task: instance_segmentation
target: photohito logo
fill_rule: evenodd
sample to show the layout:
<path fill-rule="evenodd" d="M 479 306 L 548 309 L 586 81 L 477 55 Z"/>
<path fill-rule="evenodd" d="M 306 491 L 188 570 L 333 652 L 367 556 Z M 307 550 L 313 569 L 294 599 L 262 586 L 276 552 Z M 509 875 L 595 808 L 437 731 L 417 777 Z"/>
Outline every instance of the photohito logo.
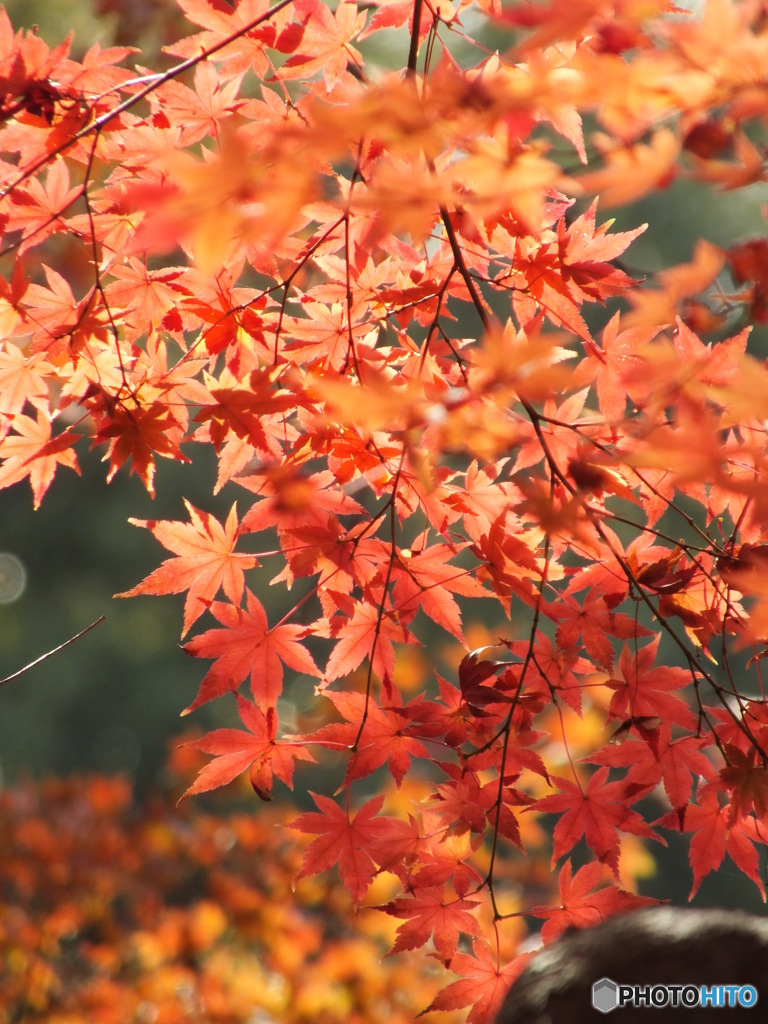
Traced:
<path fill-rule="evenodd" d="M 751 985 L 654 985 L 650 984 L 640 985 L 619 984 L 608 978 L 603 978 L 592 985 L 592 1006 L 601 1013 L 608 1013 L 619 1007 L 632 1006 L 637 1008 L 692 1007 L 730 1007 L 753 1008 L 759 999 L 756 988 Z"/>

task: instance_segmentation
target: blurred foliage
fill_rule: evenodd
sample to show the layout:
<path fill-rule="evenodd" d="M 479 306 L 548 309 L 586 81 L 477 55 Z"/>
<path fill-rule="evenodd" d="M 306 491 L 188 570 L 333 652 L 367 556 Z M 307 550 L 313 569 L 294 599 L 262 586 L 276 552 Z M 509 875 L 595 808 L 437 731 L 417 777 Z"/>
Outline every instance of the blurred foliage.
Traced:
<path fill-rule="evenodd" d="M 176 810 L 167 794 L 155 795 L 140 806 L 132 802 L 130 786 L 124 778 L 91 776 L 19 786 L 0 795 L 0 1024 L 43 1022 L 50 1024 L 173 1024 L 180 1021 L 213 1024 L 301 1024 L 408 1024 L 433 999 L 442 975 L 408 956 L 382 960 L 398 923 L 382 914 L 363 910 L 355 917 L 343 888 L 305 879 L 293 893 L 290 886 L 301 860 L 301 837 L 275 826 L 287 819 L 274 811 L 211 817 L 188 805 Z M 375 900 L 389 898 L 386 875 L 376 883 Z"/>
<path fill-rule="evenodd" d="M 28 28 L 37 27 L 40 35 L 52 46 L 73 34 L 72 51 L 77 57 L 96 41 L 102 46 L 131 46 L 137 48 L 136 63 L 156 62 L 162 47 L 186 34 L 191 27 L 173 0 L 57 0 L 6 0 L 4 5 L 14 26 Z"/>

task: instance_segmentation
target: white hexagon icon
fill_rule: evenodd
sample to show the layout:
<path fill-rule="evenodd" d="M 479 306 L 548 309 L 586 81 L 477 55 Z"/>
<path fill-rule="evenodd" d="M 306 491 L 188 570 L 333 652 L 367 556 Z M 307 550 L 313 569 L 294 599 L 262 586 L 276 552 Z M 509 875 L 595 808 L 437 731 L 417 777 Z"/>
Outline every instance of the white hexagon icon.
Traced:
<path fill-rule="evenodd" d="M 609 978 L 603 978 L 593 984 L 592 989 L 592 1004 L 595 1009 L 603 1013 L 609 1013 L 617 1007 L 618 1003 L 618 985 Z"/>

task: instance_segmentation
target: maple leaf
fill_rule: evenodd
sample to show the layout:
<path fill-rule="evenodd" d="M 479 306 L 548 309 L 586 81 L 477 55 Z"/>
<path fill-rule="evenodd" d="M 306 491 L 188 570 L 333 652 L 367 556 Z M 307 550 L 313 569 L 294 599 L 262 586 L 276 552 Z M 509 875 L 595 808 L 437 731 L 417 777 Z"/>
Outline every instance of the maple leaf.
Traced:
<path fill-rule="evenodd" d="M 620 314 L 616 313 L 604 328 L 600 348 L 593 342 L 586 345 L 586 356 L 577 369 L 577 381 L 589 380 L 595 382 L 599 408 L 608 421 L 615 422 L 621 420 L 625 413 L 628 397 L 626 379 L 642 360 L 642 353 L 655 334 L 655 329 L 638 326 L 619 330 L 622 325 Z"/>
<path fill-rule="evenodd" d="M 610 637 L 626 638 L 641 635 L 648 635 L 650 631 L 625 614 L 613 611 L 608 604 L 605 595 L 592 591 L 581 604 L 571 597 L 564 598 L 551 608 L 551 613 L 558 621 L 556 636 L 558 647 L 572 647 L 580 637 L 587 653 L 600 667 L 610 670 L 614 659 L 614 649 Z"/>
<path fill-rule="evenodd" d="M 149 314 L 150 321 L 154 326 L 166 320 L 168 313 L 187 293 L 183 280 L 184 274 L 182 268 L 165 267 L 161 270 L 148 270 L 146 262 L 133 257 L 128 257 L 127 265 L 117 265 L 110 268 L 110 274 L 114 279 L 105 290 L 114 313 L 115 308 L 124 308 L 126 312 L 140 309 L 145 316 Z"/>
<path fill-rule="evenodd" d="M 21 412 L 27 401 L 43 414 L 49 413 L 49 390 L 47 378 L 52 368 L 40 353 L 29 357 L 15 344 L 8 342 L 0 347 L 0 415 L 11 419 Z"/>
<path fill-rule="evenodd" d="M 233 552 L 239 534 L 236 505 L 232 506 L 224 528 L 213 516 L 198 509 L 185 499 L 191 522 L 143 520 L 130 519 L 131 524 L 149 529 L 161 544 L 177 556 L 167 560 L 136 587 L 114 596 L 128 597 L 144 594 L 154 595 L 187 592 L 185 601 L 183 635 L 187 633 L 192 624 L 209 608 L 220 586 L 233 604 L 239 604 L 244 590 L 244 571 L 260 564 L 255 556 Z"/>
<path fill-rule="evenodd" d="M 510 663 L 506 661 L 491 660 L 488 652 L 501 648 L 503 644 L 494 644 L 475 649 L 462 658 L 458 671 L 459 683 L 462 697 L 473 714 L 483 716 L 483 706 L 496 703 L 507 703 L 511 701 L 517 684 L 513 678 L 511 692 L 505 692 L 505 688 L 499 685 L 501 680 L 493 678 L 509 669 Z"/>
<path fill-rule="evenodd" d="M 275 705 L 282 691 L 283 665 L 309 675 L 321 676 L 310 654 L 300 641 L 306 630 L 300 626 L 284 622 L 269 629 L 266 613 L 259 599 L 246 587 L 246 609 L 214 601 L 208 610 L 224 628 L 209 630 L 186 643 L 183 648 L 191 656 L 217 659 L 201 683 L 197 698 L 181 713 L 186 715 L 208 701 L 238 687 L 242 681 L 250 676 L 251 693 L 257 706 L 263 710 Z"/>
<path fill-rule="evenodd" d="M 218 386 L 214 381 L 209 381 L 208 394 L 214 401 L 204 406 L 195 416 L 195 422 L 211 422 L 211 439 L 217 449 L 230 431 L 240 438 L 246 440 L 257 449 L 272 454 L 264 427 L 264 421 L 267 416 L 295 409 L 297 404 L 296 396 L 287 390 L 272 387 L 279 380 L 283 372 L 282 368 L 269 368 L 261 370 L 255 370 L 250 374 L 247 388 Z M 226 380 L 226 373 L 221 377 Z"/>
<path fill-rule="evenodd" d="M 346 720 L 345 724 L 333 723 L 306 737 L 306 741 L 353 751 L 348 763 L 345 778 L 345 786 L 355 779 L 365 777 L 386 763 L 399 788 L 407 773 L 412 756 L 429 759 L 429 753 L 419 738 L 419 710 L 425 710 L 422 699 L 411 702 L 404 707 L 398 690 L 392 688 L 389 706 L 380 706 L 370 697 L 356 693 L 337 693 L 327 689 L 324 694 Z"/>
<path fill-rule="evenodd" d="M 759 820 L 764 820 L 768 811 L 768 769 L 763 756 L 753 747 L 746 752 L 730 744 L 724 746 L 724 752 L 728 762 L 719 772 L 720 782 L 723 788 L 730 792 L 730 825 L 753 812 Z"/>
<path fill-rule="evenodd" d="M 656 823 L 680 831 L 692 832 L 689 849 L 689 859 L 693 872 L 693 885 L 688 899 L 693 899 L 706 875 L 719 868 L 727 852 L 739 869 L 756 884 L 765 900 L 765 889 L 758 852 L 754 844 L 764 842 L 759 826 L 753 817 L 742 818 L 731 824 L 732 811 L 729 804 L 721 805 L 716 788 L 710 785 L 701 787 L 697 796 L 697 803 L 687 805 L 682 822 L 676 812 L 671 812 Z"/>
<path fill-rule="evenodd" d="M 374 0 L 375 11 L 367 27 L 360 38 L 364 39 L 382 28 L 402 27 L 407 21 L 412 28 L 414 12 L 414 5 L 407 0 Z M 423 42 L 430 28 L 430 21 L 427 10 L 422 10 L 418 34 L 419 43 Z"/>
<path fill-rule="evenodd" d="M 612 743 L 588 757 L 589 762 L 617 768 L 623 766 L 629 768 L 624 780 L 638 790 L 645 788 L 651 792 L 661 781 L 672 806 L 682 815 L 690 800 L 695 781 L 701 778 L 712 779 L 716 769 L 702 751 L 708 742 L 705 738 L 685 735 L 672 739 L 670 722 L 657 719 L 628 719 L 614 735 Z M 640 738 L 633 736 L 629 732 L 637 732 Z"/>
<path fill-rule="evenodd" d="M 395 657 L 393 642 L 407 642 L 408 636 L 406 628 L 394 620 L 391 614 L 381 614 L 375 606 L 367 604 L 356 604 L 351 617 L 337 616 L 328 623 L 328 634 L 322 633 L 318 627 L 317 636 L 327 635 L 338 638 L 329 657 L 324 676 L 329 681 L 351 673 L 367 658 L 371 658 L 373 670 L 381 680 L 391 680 L 394 671 Z"/>
<path fill-rule="evenodd" d="M 50 419 L 43 411 L 38 411 L 36 420 L 24 415 L 16 415 L 13 420 L 13 427 L 16 432 L 3 438 L 1 454 L 4 460 L 0 469 L 0 488 L 7 487 L 29 476 L 34 498 L 34 507 L 38 508 L 54 477 L 58 465 L 64 465 L 80 473 L 75 453 L 72 448 L 78 438 L 67 430 L 52 437 Z"/>
<path fill-rule="evenodd" d="M 645 227 L 611 236 L 606 233 L 610 223 L 596 228 L 596 202 L 591 207 L 566 229 L 564 219 L 559 221 L 556 237 L 544 243 L 518 244 L 515 260 L 515 273 L 522 276 L 525 283 L 513 296 L 513 306 L 523 326 L 530 325 L 541 311 L 556 325 L 565 327 L 587 342 L 592 343 L 591 336 L 579 310 L 585 301 L 603 301 L 612 294 L 623 293 L 636 283 L 612 262 Z"/>
<path fill-rule="evenodd" d="M 497 594 L 503 598 L 513 593 L 521 597 L 526 601 L 530 600 L 531 580 L 540 576 L 534 545 L 537 539 L 535 536 L 517 536 L 508 529 L 507 513 L 502 513 L 493 523 L 490 530 L 470 549 L 484 564 L 478 578 L 488 578 Z"/>
<path fill-rule="evenodd" d="M 39 178 L 33 178 L 25 188 L 15 190 L 12 194 L 12 206 L 5 229 L 9 231 L 18 230 L 24 232 L 24 240 L 20 248 L 21 253 L 33 245 L 38 245 L 47 235 L 65 230 L 67 226 L 61 215 L 83 194 L 83 186 L 69 187 L 69 173 L 65 160 L 59 159 L 51 164 L 47 172 L 45 186 Z"/>
<path fill-rule="evenodd" d="M 377 870 L 368 849 L 376 840 L 385 836 L 394 819 L 379 814 L 384 801 L 383 795 L 368 800 L 352 818 L 329 797 L 309 791 L 319 810 L 304 813 L 286 826 L 318 837 L 307 847 L 297 879 L 326 870 L 338 863 L 342 882 L 356 904 L 361 902 Z"/>
<path fill-rule="evenodd" d="M 448 545 L 440 544 L 420 549 L 417 541 L 412 548 L 399 550 L 399 561 L 404 571 L 398 572 L 393 591 L 393 603 L 401 615 L 414 615 L 418 608 L 462 642 L 461 611 L 450 591 L 466 597 L 485 597 L 484 589 L 469 571 L 447 563 L 453 553 Z"/>
<path fill-rule="evenodd" d="M 502 803 L 499 805 L 499 787 L 496 781 L 483 785 L 474 771 L 460 769 L 451 765 L 443 765 L 444 769 L 453 777 L 436 787 L 434 802 L 436 814 L 452 836 L 472 832 L 483 835 L 489 825 L 502 836 L 522 849 L 518 822 L 509 805 L 531 803 L 529 798 L 515 790 L 508 784 L 502 788 Z"/>
<path fill-rule="evenodd" d="M 149 493 L 154 496 L 155 453 L 184 462 L 189 460 L 180 450 L 179 443 L 184 433 L 184 428 L 166 403 L 157 402 L 133 409 L 122 406 L 115 407 L 109 417 L 102 418 L 101 427 L 94 437 L 95 444 L 108 440 L 108 449 L 105 459 L 110 459 L 110 467 L 107 477 L 108 483 L 127 460 L 131 458 L 131 474 L 136 472 Z"/>
<path fill-rule="evenodd" d="M 152 105 L 156 118 L 160 117 L 169 123 L 175 123 L 183 126 L 181 141 L 187 144 L 199 141 L 209 135 L 216 135 L 223 121 L 235 113 L 247 101 L 237 98 L 243 75 L 236 75 L 227 81 L 211 63 L 203 62 L 196 67 L 194 77 L 194 90 L 176 81 L 167 81 L 152 97 Z"/>
<path fill-rule="evenodd" d="M 92 289 L 79 302 L 75 300 L 70 284 L 61 274 L 49 267 L 44 267 L 48 287 L 33 282 L 26 290 L 24 298 L 25 319 L 36 327 L 33 351 L 55 349 L 57 340 L 69 338 L 75 351 L 88 339 L 105 335 L 104 327 L 105 319 L 102 314 L 94 310 L 95 293 Z"/>
<path fill-rule="evenodd" d="M 533 809 L 546 813 L 562 813 L 554 828 L 553 865 L 561 856 L 570 851 L 582 836 L 600 862 L 608 865 L 617 878 L 621 842 L 617 831 L 625 831 L 642 837 L 664 842 L 645 822 L 641 816 L 630 808 L 627 789 L 623 782 L 608 782 L 608 768 L 600 768 L 591 776 L 585 790 L 580 784 L 561 778 L 552 779 L 561 791 L 559 795 L 547 796 L 536 802 Z"/>
<path fill-rule="evenodd" d="M 438 956 L 445 963 L 450 963 L 457 950 L 460 935 L 479 935 L 479 925 L 473 910 L 479 905 L 477 900 L 448 897 L 442 886 L 422 887 L 417 894 L 396 899 L 379 908 L 394 917 L 409 919 L 398 926 L 396 939 L 390 955 L 423 946 L 432 938 Z"/>
<path fill-rule="evenodd" d="M 239 716 L 248 731 L 228 728 L 218 729 L 184 745 L 215 755 L 214 759 L 201 769 L 192 785 L 185 791 L 180 800 L 224 786 L 249 768 L 251 784 L 262 800 L 270 801 L 274 775 L 291 788 L 293 784 L 294 762 L 298 760 L 314 762 L 314 758 L 300 742 L 276 740 L 278 721 L 276 710 L 271 706 L 265 712 L 236 692 Z"/>
<path fill-rule="evenodd" d="M 271 68 L 263 47 L 274 42 L 277 34 L 277 25 L 267 22 L 246 32 L 242 31 L 253 22 L 263 21 L 269 9 L 268 0 L 241 0 L 234 8 L 222 0 L 178 0 L 178 4 L 191 22 L 202 27 L 204 31 L 166 47 L 169 53 L 186 58 L 199 54 L 228 38 L 237 36 L 238 31 L 242 32 L 241 38 L 234 38 L 232 43 L 219 52 L 218 56 L 223 62 L 225 67 L 231 74 L 241 73 L 252 68 L 261 77 L 266 77 Z"/>
<path fill-rule="evenodd" d="M 649 644 L 633 653 L 625 644 L 619 659 L 617 676 L 607 679 L 606 685 L 614 691 L 609 708 L 609 716 L 618 719 L 660 715 L 666 720 L 689 729 L 696 729 L 696 717 L 684 701 L 679 697 L 671 695 L 669 691 L 682 689 L 691 683 L 690 671 L 672 666 L 654 667 L 660 638 L 658 634 Z"/>
<path fill-rule="evenodd" d="M 358 11 L 356 3 L 342 0 L 334 12 L 318 0 L 296 0 L 296 9 L 304 19 L 306 27 L 302 37 L 301 52 L 291 55 L 279 70 L 278 77 L 282 80 L 297 78 L 305 79 L 321 69 L 325 82 L 329 84 L 339 77 L 350 61 L 358 65 L 362 62 L 361 54 L 351 45 L 351 41 L 359 35 L 365 25 L 366 13 Z"/>
<path fill-rule="evenodd" d="M 448 1011 L 472 1005 L 467 1017 L 467 1024 L 483 1024 L 494 1019 L 508 990 L 530 961 L 532 953 L 522 953 L 500 968 L 497 956 L 488 944 L 477 938 L 473 940 L 473 954 L 458 952 L 451 958 L 450 971 L 461 976 L 460 980 L 451 983 L 440 991 L 424 1013 L 436 1010 Z"/>
<path fill-rule="evenodd" d="M 592 926 L 616 914 L 660 903 L 656 899 L 636 895 L 611 885 L 597 889 L 603 879 L 604 869 L 600 862 L 592 862 L 583 866 L 573 876 L 571 862 L 568 858 L 559 872 L 559 887 L 561 904 L 557 907 L 532 906 L 530 914 L 545 919 L 541 934 L 545 944 L 553 941 L 570 928 L 583 928 Z"/>

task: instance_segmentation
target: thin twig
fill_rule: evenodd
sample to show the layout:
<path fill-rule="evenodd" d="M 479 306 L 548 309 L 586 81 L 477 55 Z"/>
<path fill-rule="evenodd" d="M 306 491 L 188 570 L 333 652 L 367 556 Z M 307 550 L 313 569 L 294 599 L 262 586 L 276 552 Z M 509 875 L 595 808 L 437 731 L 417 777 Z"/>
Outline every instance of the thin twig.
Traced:
<path fill-rule="evenodd" d="M 44 661 L 62 650 L 82 637 L 106 619 L 103 614 L 95 621 L 60 645 L 44 654 L 14 673 L 0 680 L 0 686 L 14 680 Z"/>

